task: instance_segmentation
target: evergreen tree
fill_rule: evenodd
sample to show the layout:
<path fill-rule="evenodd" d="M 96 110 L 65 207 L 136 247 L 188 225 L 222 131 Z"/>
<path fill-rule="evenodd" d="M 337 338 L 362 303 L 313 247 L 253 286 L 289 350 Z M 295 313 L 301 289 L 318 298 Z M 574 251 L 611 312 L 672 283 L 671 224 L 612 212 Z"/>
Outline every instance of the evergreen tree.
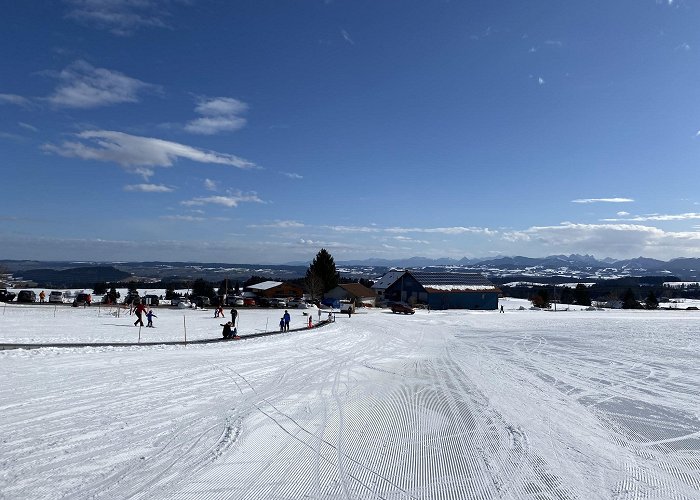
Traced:
<path fill-rule="evenodd" d="M 340 277 L 333 258 L 328 251 L 322 248 L 317 254 L 307 271 L 306 276 L 306 283 L 313 299 L 321 298 L 324 293 L 336 287 L 340 281 Z"/>
<path fill-rule="evenodd" d="M 536 292 L 534 296 L 530 299 L 533 305 L 534 306 L 540 308 L 550 308 L 550 301 L 548 291 L 545 289 L 541 289 Z"/>
<path fill-rule="evenodd" d="M 622 300 L 623 304 L 622 309 L 637 309 L 641 307 L 637 301 L 634 292 L 629 287 L 623 296 Z"/>
<path fill-rule="evenodd" d="M 137 293 L 138 283 L 134 281 L 130 281 L 127 286 L 128 292 L 133 293 Z"/>
<path fill-rule="evenodd" d="M 93 289 L 93 293 L 96 295 L 104 295 L 107 291 L 107 283 L 103 282 L 99 282 L 94 284 Z"/>
<path fill-rule="evenodd" d="M 174 283 L 170 282 L 166 284 L 165 289 L 165 299 L 167 300 L 171 300 L 175 298 L 178 298 L 179 296 L 180 295 L 175 292 L 175 287 Z"/>
<path fill-rule="evenodd" d="M 591 306 L 591 301 L 588 289 L 588 287 L 584 285 L 579 283 L 575 288 L 573 294 L 575 303 L 579 305 L 586 306 Z"/>
<path fill-rule="evenodd" d="M 565 304 L 573 304 L 575 299 L 574 300 L 574 295 L 571 288 L 569 287 L 562 287 L 561 290 L 561 294 L 559 302 Z"/>
<path fill-rule="evenodd" d="M 205 296 L 211 299 L 215 296 L 214 288 L 212 284 L 204 279 L 198 278 L 193 282 L 192 287 L 192 296 Z"/>
<path fill-rule="evenodd" d="M 649 294 L 645 300 L 645 305 L 647 309 L 657 309 L 659 304 L 658 300 L 652 289 L 649 293 Z"/>

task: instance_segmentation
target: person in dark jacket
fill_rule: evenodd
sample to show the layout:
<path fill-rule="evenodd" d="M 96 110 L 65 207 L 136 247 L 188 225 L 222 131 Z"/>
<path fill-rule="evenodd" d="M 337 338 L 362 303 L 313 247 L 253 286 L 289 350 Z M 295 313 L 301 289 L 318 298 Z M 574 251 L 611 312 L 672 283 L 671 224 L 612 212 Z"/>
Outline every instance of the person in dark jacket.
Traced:
<path fill-rule="evenodd" d="M 287 310 L 285 310 L 285 312 L 283 316 L 284 324 L 284 329 L 285 331 L 289 331 L 290 321 L 290 316 Z"/>
<path fill-rule="evenodd" d="M 222 335 L 224 339 L 228 339 L 232 337 L 233 336 L 232 329 L 232 324 L 230 321 L 228 322 L 219 326 L 223 326 Z"/>
<path fill-rule="evenodd" d="M 149 327 L 154 328 L 152 319 L 155 317 L 157 318 L 152 309 L 149 309 L 147 313 L 146 312 L 147 321 L 148 321 L 146 326 Z"/>

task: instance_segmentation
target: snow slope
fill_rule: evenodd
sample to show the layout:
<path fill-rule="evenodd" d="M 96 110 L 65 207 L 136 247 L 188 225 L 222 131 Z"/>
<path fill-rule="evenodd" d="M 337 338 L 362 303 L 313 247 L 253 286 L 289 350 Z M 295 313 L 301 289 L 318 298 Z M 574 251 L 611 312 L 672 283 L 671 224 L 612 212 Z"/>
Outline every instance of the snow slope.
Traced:
<path fill-rule="evenodd" d="M 700 313 L 689 311 L 569 311 L 565 312 L 515 311 L 506 312 L 418 311 L 413 316 L 395 315 L 381 309 L 339 317 L 327 327 L 223 344 L 198 346 L 59 349 L 0 352 L 0 431 L 0 499 L 102 498 L 171 499 L 526 498 L 689 498 L 700 498 L 700 366 L 697 347 Z M 0 317 L 0 337 L 6 339 L 101 339 L 135 333 L 131 317 L 102 315 L 91 309 L 15 305 Z M 220 328 L 211 311 L 187 311 L 187 321 L 199 335 L 219 336 Z M 241 332 L 263 328 L 273 311 L 243 311 Z M 183 311 L 162 309 L 154 336 L 181 324 Z M 291 321 L 303 321 L 299 311 Z"/>

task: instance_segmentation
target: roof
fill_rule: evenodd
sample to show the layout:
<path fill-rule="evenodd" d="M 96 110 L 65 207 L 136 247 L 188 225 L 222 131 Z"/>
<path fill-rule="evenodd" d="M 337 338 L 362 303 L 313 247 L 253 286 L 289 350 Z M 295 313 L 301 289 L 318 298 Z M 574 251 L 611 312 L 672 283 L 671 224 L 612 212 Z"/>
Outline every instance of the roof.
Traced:
<path fill-rule="evenodd" d="M 475 273 L 452 273 L 448 272 L 440 273 L 436 273 L 417 271 L 408 271 L 421 285 L 428 292 L 454 292 L 467 291 L 471 292 L 482 291 L 498 291 L 497 287 L 481 274 Z"/>
<path fill-rule="evenodd" d="M 374 290 L 370 289 L 359 283 L 348 283 L 338 285 L 345 290 L 351 295 L 358 298 L 375 297 L 376 293 Z"/>
<path fill-rule="evenodd" d="M 372 289 L 377 290 L 384 290 L 390 286 L 398 280 L 406 271 L 402 270 L 392 270 L 385 274 L 380 278 L 372 285 Z"/>
<path fill-rule="evenodd" d="M 270 281 L 266 281 L 256 284 L 247 286 L 246 288 L 252 290 L 268 290 L 279 286 L 283 284 L 282 282 Z"/>

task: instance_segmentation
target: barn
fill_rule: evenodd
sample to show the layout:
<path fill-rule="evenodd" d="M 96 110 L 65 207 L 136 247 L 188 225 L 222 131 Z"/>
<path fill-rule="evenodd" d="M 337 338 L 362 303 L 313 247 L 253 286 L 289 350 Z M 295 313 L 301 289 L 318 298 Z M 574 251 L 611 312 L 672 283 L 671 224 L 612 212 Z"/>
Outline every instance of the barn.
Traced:
<path fill-rule="evenodd" d="M 390 285 L 386 289 L 384 293 L 385 300 L 407 302 L 413 304 L 425 304 L 431 309 L 455 309 L 496 310 L 498 306 L 498 298 L 500 291 L 496 286 L 481 274 L 471 273 L 456 273 L 450 272 L 436 273 L 406 270 Z"/>

